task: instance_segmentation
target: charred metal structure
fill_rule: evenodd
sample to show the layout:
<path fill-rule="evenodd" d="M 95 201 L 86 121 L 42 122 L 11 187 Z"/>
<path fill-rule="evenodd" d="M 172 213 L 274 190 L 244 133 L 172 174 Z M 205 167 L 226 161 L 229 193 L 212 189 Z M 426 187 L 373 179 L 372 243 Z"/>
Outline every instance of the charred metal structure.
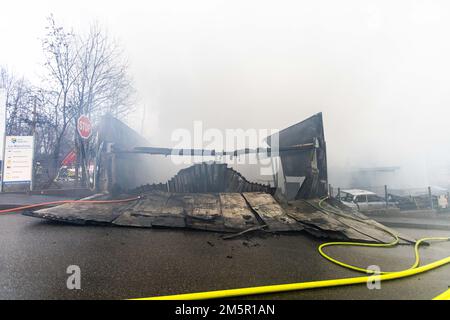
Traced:
<path fill-rule="evenodd" d="M 181 170 L 165 184 L 161 183 L 157 184 L 149 184 L 136 188 L 130 192 L 136 194 L 152 191 L 163 191 L 179 193 L 195 193 L 240 192 L 259 192 L 272 193 L 275 191 L 268 185 L 250 182 L 237 171 L 227 166 L 227 164 L 212 162 L 214 163 L 204 163 L 196 164 L 190 167 Z"/>
<path fill-rule="evenodd" d="M 198 149 L 178 149 L 142 146 L 142 138 L 136 138 L 134 132 L 128 133 L 126 129 L 132 130 L 115 120 L 107 119 L 108 125 L 102 125 L 100 130 L 104 132 L 100 133 L 106 149 L 110 145 L 107 153 L 103 157 L 101 176 L 100 181 L 107 182 L 98 185 L 97 190 L 110 192 L 117 189 L 127 191 L 135 187 L 130 180 L 131 176 L 133 182 L 140 181 L 151 172 L 152 168 L 142 167 L 141 155 L 183 156 L 222 157 L 236 157 L 247 154 L 262 154 L 268 157 L 279 157 L 281 161 L 281 171 L 282 177 L 275 182 L 275 186 L 278 197 L 288 200 L 309 199 L 320 197 L 327 195 L 327 178 L 326 145 L 324 135 L 322 114 L 319 113 L 303 121 L 285 129 L 274 135 L 267 137 L 266 141 L 270 147 L 249 148 L 231 151 L 222 151 Z M 183 178 L 191 178 L 191 181 L 182 181 L 186 185 L 204 184 L 208 181 L 216 184 L 215 188 L 204 191 L 226 190 L 232 188 L 227 185 L 230 181 L 224 180 L 211 182 L 211 179 L 219 179 L 220 167 L 214 166 L 209 169 L 205 166 L 195 166 L 193 170 L 197 175 L 184 175 Z M 179 181 L 167 181 L 167 191 L 175 190 L 173 184 Z M 203 178 L 198 176 L 198 171 L 201 167 L 210 172 L 203 172 Z M 111 128 L 111 121 L 115 121 L 114 126 L 117 130 Z M 243 179 L 247 179 L 239 173 L 237 174 Z M 154 186 L 155 189 L 162 186 Z"/>
<path fill-rule="evenodd" d="M 327 170 L 326 147 L 323 125 L 322 113 L 319 113 L 301 122 L 287 128 L 281 131 L 275 136 L 270 136 L 267 140 L 268 144 L 272 146 L 278 142 L 278 148 L 281 150 L 298 146 L 312 145 L 309 149 L 290 150 L 282 153 L 280 155 L 286 188 L 286 195 L 288 200 L 301 199 L 307 199 L 325 196 L 327 193 L 328 183 Z"/>
<path fill-rule="evenodd" d="M 35 217 L 80 224 L 95 224 L 140 227 L 161 227 L 184 228 L 222 232 L 234 232 L 243 233 L 256 230 L 263 230 L 271 232 L 291 232 L 304 231 L 318 237 L 378 242 L 390 242 L 394 233 L 409 243 L 414 241 L 331 199 L 324 202 L 321 198 L 327 195 L 327 176 L 326 147 L 323 127 L 322 114 L 319 113 L 266 139 L 268 147 L 227 151 L 149 147 L 145 140 L 117 119 L 109 118 L 100 126 L 98 136 L 100 153 L 96 167 L 96 190 L 102 193 L 93 198 L 104 199 L 115 197 L 127 197 L 138 194 L 140 199 L 131 202 L 103 204 L 83 203 L 72 203 L 25 213 Z M 262 184 L 249 179 L 227 164 L 214 161 L 203 162 L 180 170 L 165 182 L 148 183 L 159 168 L 148 166 L 144 159 L 157 155 L 164 156 L 193 156 L 212 157 L 237 156 L 245 154 L 263 154 L 268 157 L 280 157 L 281 167 L 272 185 Z"/>

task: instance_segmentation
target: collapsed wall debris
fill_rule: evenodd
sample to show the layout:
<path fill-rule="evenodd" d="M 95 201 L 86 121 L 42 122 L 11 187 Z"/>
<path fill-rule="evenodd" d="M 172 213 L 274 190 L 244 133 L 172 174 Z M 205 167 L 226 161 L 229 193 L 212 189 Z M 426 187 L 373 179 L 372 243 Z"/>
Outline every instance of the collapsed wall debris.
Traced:
<path fill-rule="evenodd" d="M 127 204 L 117 203 L 102 205 L 72 203 L 25 213 L 31 216 L 52 220 L 78 224 L 93 224 L 151 228 L 158 227 L 181 228 L 221 232 L 239 232 L 258 229 L 273 232 L 286 232 L 305 231 L 314 236 L 345 240 L 384 242 L 392 242 L 392 234 L 396 234 L 406 241 L 413 242 L 414 240 L 400 234 L 359 213 L 346 209 L 339 208 L 328 203 L 322 209 L 319 205 L 319 200 L 298 200 L 286 205 L 280 204 L 272 195 L 263 192 L 201 193 L 172 193 L 160 191 L 151 191 L 141 195 L 141 199 Z"/>
<path fill-rule="evenodd" d="M 116 119 L 106 119 L 107 123 L 100 126 L 99 141 L 102 145 L 96 172 L 97 190 L 104 193 L 103 198 L 112 196 L 126 197 L 132 194 L 140 194 L 140 200 L 127 203 L 96 204 L 72 203 L 25 213 L 30 216 L 79 224 L 101 224 L 121 226 L 186 228 L 222 232 L 244 232 L 252 230 L 262 230 L 270 232 L 293 232 L 304 231 L 319 237 L 381 242 L 391 242 L 393 234 L 399 234 L 357 212 L 332 201 L 324 202 L 320 199 L 327 195 L 326 147 L 324 138 L 322 117 L 321 112 L 266 139 L 269 148 L 246 149 L 231 151 L 162 148 L 139 146 L 144 141 L 132 130 Z M 135 179 L 141 181 L 156 168 L 146 168 L 145 162 L 135 158 L 155 155 L 200 156 L 210 157 L 223 156 L 237 156 L 251 153 L 263 153 L 270 157 L 279 156 L 281 165 L 273 186 L 250 181 L 225 163 L 205 162 L 183 169 L 165 183 L 141 183 L 137 185 Z M 400 236 L 405 241 L 415 241 L 405 236 Z"/>
<path fill-rule="evenodd" d="M 219 163 L 214 162 L 210 163 L 204 163 L 196 164 L 190 167 L 181 170 L 166 183 L 150 184 L 143 185 L 130 191 L 134 194 L 140 194 L 144 192 L 153 191 L 157 190 L 162 191 L 182 193 L 215 192 L 257 192 L 255 191 L 270 193 L 275 191 L 268 185 L 250 182 L 242 175 L 234 169 L 229 167 L 224 163 Z"/>

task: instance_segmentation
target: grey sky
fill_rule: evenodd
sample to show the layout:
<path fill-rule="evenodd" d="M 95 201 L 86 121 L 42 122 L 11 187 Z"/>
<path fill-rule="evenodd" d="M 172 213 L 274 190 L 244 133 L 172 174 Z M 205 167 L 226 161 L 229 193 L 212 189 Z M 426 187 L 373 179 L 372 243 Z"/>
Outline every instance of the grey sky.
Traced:
<path fill-rule="evenodd" d="M 129 120 L 137 129 L 141 129 L 142 106 L 147 108 L 144 133 L 155 144 L 168 145 L 172 130 L 182 127 L 190 129 L 194 120 L 203 120 L 206 128 L 282 128 L 320 111 L 324 112 L 330 166 L 356 166 L 399 165 L 426 170 L 430 166 L 450 163 L 450 111 L 449 77 L 450 73 L 450 5 L 448 1 L 212 1 L 44 1 L 14 1 L 2 2 L 0 13 L 0 63 L 36 81 L 41 57 L 39 37 L 44 34 L 45 18 L 51 11 L 62 25 L 84 30 L 91 21 L 98 20 L 122 45 L 131 65 L 131 71 L 139 97 L 139 109 Z"/>

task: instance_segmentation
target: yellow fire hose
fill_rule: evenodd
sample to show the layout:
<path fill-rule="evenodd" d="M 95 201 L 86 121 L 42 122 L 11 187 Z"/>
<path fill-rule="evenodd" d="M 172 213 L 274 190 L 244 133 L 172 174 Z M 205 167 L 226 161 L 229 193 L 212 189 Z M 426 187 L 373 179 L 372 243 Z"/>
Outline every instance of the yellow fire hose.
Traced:
<path fill-rule="evenodd" d="M 233 297 L 284 292 L 309 289 L 331 287 L 358 284 L 365 283 L 377 280 L 384 281 L 398 279 L 418 274 L 435 269 L 446 264 L 450 263 L 450 256 L 445 258 L 423 266 L 412 269 L 375 276 L 376 275 L 358 277 L 316 281 L 296 283 L 264 286 L 233 289 L 183 294 L 142 298 L 135 300 L 197 300 L 206 299 L 229 298 Z M 446 292 L 435 299 L 450 299 L 450 292 Z"/>
<path fill-rule="evenodd" d="M 392 242 L 379 244 L 375 243 L 345 242 L 330 242 L 322 244 L 318 248 L 319 252 L 323 257 L 332 262 L 343 267 L 360 272 L 373 274 L 369 276 L 314 281 L 286 284 L 284 284 L 232 289 L 172 295 L 140 298 L 134 300 L 197 300 L 206 299 L 229 298 L 241 296 L 245 296 L 311 289 L 350 285 L 365 283 L 376 281 L 385 281 L 403 278 L 415 275 L 429 271 L 450 263 L 450 256 L 436 261 L 420 267 L 419 245 L 425 241 L 450 241 L 450 237 L 432 237 L 419 239 L 415 244 L 414 250 L 415 254 L 415 263 L 409 268 L 404 270 L 391 272 L 383 271 L 376 275 L 374 270 L 370 270 L 351 265 L 337 260 L 324 253 L 323 248 L 330 246 L 340 245 L 374 247 L 395 247 L 399 242 L 398 236 L 390 233 L 385 230 L 395 238 Z M 450 300 L 450 289 L 432 299 L 435 300 Z M 324 209 L 321 204 L 326 198 L 319 201 L 319 206 Z"/>
<path fill-rule="evenodd" d="M 392 236 L 395 239 L 389 243 L 372 243 L 350 242 L 330 242 L 321 244 L 318 248 L 320 255 L 331 262 L 343 267 L 356 271 L 364 273 L 375 273 L 375 271 L 351 265 L 337 260 L 326 254 L 322 249 L 329 246 L 344 245 L 353 246 L 376 247 L 395 247 L 399 242 L 399 237 L 385 229 L 379 229 L 385 232 Z M 446 241 L 450 240 L 450 238 L 446 237 L 429 237 L 417 240 L 414 247 L 415 261 L 413 265 L 406 270 L 414 269 L 418 267 L 420 263 L 419 247 L 423 242 L 428 241 Z M 324 210 L 326 210 L 322 205 L 323 201 L 329 197 L 325 197 L 319 201 L 319 207 Z M 379 274 L 388 274 L 394 272 L 384 271 L 379 271 Z"/>
<path fill-rule="evenodd" d="M 450 300 L 450 289 L 448 290 L 443 293 L 439 295 L 432 299 L 435 300 Z"/>

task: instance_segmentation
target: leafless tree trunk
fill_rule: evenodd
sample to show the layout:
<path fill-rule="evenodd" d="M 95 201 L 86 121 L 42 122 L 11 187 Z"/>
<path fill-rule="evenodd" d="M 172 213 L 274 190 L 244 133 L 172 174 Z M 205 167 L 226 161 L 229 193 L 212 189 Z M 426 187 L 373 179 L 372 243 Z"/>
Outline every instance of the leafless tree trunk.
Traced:
<path fill-rule="evenodd" d="M 100 116 L 108 112 L 116 115 L 123 115 L 131 109 L 131 98 L 133 91 L 130 80 L 127 75 L 127 65 L 118 46 L 110 40 L 107 34 L 100 28 L 98 24 L 93 24 L 88 34 L 78 38 L 79 50 L 77 62 L 77 67 L 79 74 L 75 86 L 74 106 L 78 117 L 83 114 L 89 116 L 93 122 L 99 121 Z M 92 145 L 89 141 L 78 139 L 79 150 L 78 154 L 82 172 L 82 183 L 86 183 L 90 178 L 88 168 L 90 159 L 89 157 Z"/>
<path fill-rule="evenodd" d="M 70 103 L 71 93 L 79 76 L 79 70 L 77 70 L 78 49 L 76 45 L 75 36 L 71 33 L 67 32 L 61 27 L 56 24 L 52 15 L 48 19 L 47 33 L 42 42 L 43 49 L 46 59 L 45 66 L 48 72 L 46 79 L 53 92 L 53 99 L 52 103 L 54 110 L 54 114 L 52 119 L 56 130 L 56 136 L 52 159 L 49 169 L 49 174 L 52 182 L 57 173 L 59 166 L 61 147 L 66 131 L 75 115 L 74 106 Z"/>
<path fill-rule="evenodd" d="M 7 133 L 17 135 L 35 134 L 37 153 L 47 160 L 48 182 L 47 187 L 53 183 L 59 169 L 62 156 L 75 148 L 77 155 L 77 164 L 76 171 L 81 168 L 82 184 L 87 185 L 90 179 L 88 169 L 91 155 L 96 146 L 92 138 L 88 141 L 81 139 L 77 132 L 77 118 L 84 113 L 95 123 L 106 113 L 111 113 L 118 117 L 124 116 L 131 111 L 133 88 L 127 74 L 128 67 L 119 46 L 111 40 L 98 24 L 93 24 L 87 34 L 79 36 L 67 31 L 56 23 L 52 14 L 48 19 L 45 35 L 42 40 L 42 47 L 45 59 L 45 74 L 41 85 L 37 88 L 31 86 L 25 79 L 16 77 L 3 67 L 0 68 L 0 87 L 7 88 Z"/>

